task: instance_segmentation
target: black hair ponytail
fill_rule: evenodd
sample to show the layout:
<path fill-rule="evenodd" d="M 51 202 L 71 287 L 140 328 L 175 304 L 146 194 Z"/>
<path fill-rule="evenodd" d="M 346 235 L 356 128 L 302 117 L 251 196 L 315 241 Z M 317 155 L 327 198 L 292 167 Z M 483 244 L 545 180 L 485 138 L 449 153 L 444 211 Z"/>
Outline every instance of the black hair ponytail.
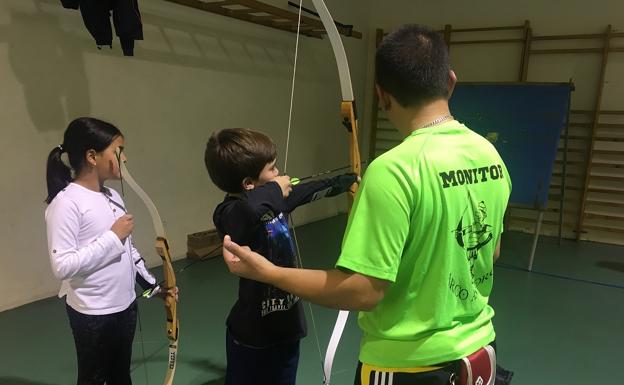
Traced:
<path fill-rule="evenodd" d="M 85 153 L 89 150 L 102 151 L 108 147 L 117 137 L 122 135 L 118 128 L 111 124 L 98 119 L 87 117 L 82 117 L 74 120 L 69 124 L 64 134 L 64 140 L 62 144 L 52 149 L 48 156 L 46 173 L 48 194 L 45 202 L 49 204 L 61 190 L 65 188 L 73 179 L 72 170 L 75 176 L 81 171 L 85 164 Z M 67 154 L 71 168 L 62 160 L 61 155 L 66 152 Z"/>

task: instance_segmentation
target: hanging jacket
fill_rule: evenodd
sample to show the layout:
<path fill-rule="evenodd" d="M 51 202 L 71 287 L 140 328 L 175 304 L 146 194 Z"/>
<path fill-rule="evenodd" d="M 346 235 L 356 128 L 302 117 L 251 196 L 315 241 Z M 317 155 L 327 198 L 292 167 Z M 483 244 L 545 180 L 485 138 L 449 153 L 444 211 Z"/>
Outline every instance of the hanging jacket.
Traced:
<path fill-rule="evenodd" d="M 133 56 L 134 46 L 134 41 L 143 39 L 142 23 L 137 0 L 61 0 L 63 7 L 71 9 L 80 9 L 84 23 L 86 27 L 95 40 L 98 47 L 104 46 L 108 46 L 112 47 L 112 29 L 110 21 L 111 13 L 116 34 L 119 37 L 123 52 L 125 56 Z"/>
<path fill-rule="evenodd" d="M 71 9 L 79 9 L 80 0 L 61 0 L 61 2 L 64 8 Z"/>

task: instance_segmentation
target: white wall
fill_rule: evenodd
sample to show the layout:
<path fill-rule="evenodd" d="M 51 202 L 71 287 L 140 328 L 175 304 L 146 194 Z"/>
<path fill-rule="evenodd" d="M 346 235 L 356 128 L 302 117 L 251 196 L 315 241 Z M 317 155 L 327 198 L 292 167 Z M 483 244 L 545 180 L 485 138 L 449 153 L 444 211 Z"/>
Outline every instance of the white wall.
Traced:
<path fill-rule="evenodd" d="M 212 228 L 212 211 L 223 195 L 209 181 L 203 163 L 204 144 L 213 130 L 228 127 L 249 127 L 267 132 L 278 144 L 280 154 L 279 165 L 283 164 L 295 40 L 296 35 L 156 0 L 140 1 L 146 40 L 137 43 L 134 58 L 122 57 L 117 39 L 113 49 L 98 50 L 84 27 L 79 12 L 62 9 L 58 0 L 3 0 L 0 4 L 0 131 L 1 135 L 0 170 L 2 185 L 0 192 L 0 265 L 0 311 L 55 294 L 59 285 L 50 272 L 43 217 L 45 194 L 45 163 L 49 150 L 61 142 L 64 129 L 71 119 L 84 114 L 105 119 L 117 125 L 125 135 L 130 171 L 154 200 L 164 219 L 175 257 L 182 258 L 186 251 L 186 234 Z M 288 172 L 294 176 L 302 176 L 348 164 L 346 135 L 338 120 L 340 92 L 335 62 L 329 41 L 301 37 Z M 153 233 L 149 213 L 131 191 L 126 198 L 127 205 L 136 216 L 135 235 L 137 245 L 150 265 L 160 264 L 153 250 Z M 345 39 L 356 96 L 362 101 L 366 86 L 366 35 L 364 40 Z M 356 7 L 358 1 L 326 1 L 336 19 L 364 27 L 368 19 L 368 8 Z M 344 210 L 344 200 L 338 198 L 316 203 L 301 209 L 296 219 L 298 224 L 330 216 Z M 283 7 L 283 2 L 271 2 Z"/>

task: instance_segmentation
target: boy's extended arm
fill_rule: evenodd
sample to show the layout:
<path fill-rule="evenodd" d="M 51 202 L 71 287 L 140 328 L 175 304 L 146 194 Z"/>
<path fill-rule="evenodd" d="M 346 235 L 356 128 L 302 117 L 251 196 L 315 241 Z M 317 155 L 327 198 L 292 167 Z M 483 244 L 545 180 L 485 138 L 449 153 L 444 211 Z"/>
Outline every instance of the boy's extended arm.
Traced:
<path fill-rule="evenodd" d="M 353 184 L 357 182 L 358 178 L 356 174 L 350 173 L 336 176 L 336 177 L 311 181 L 293 186 L 292 191 L 289 196 L 285 199 L 286 211 L 291 212 L 299 206 L 326 197 L 332 197 L 348 191 Z"/>

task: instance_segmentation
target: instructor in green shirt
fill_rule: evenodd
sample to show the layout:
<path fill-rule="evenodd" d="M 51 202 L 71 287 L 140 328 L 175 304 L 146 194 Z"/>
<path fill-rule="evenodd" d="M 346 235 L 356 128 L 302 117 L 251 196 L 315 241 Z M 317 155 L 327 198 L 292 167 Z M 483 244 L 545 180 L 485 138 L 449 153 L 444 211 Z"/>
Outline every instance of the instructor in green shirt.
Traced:
<path fill-rule="evenodd" d="M 376 377 L 379 384 L 448 384 L 459 380 L 461 359 L 481 350 L 494 342 L 493 309 L 488 303 L 493 283 L 493 263 L 499 254 L 503 220 L 511 189 L 511 181 L 504 162 L 490 142 L 453 118 L 447 104 L 457 79 L 449 64 L 446 44 L 439 33 L 418 25 L 407 25 L 384 38 L 376 53 L 376 87 L 379 100 L 389 119 L 404 137 L 402 143 L 375 159 L 368 168 L 354 202 L 335 269 L 327 271 L 277 267 L 261 256 L 235 244 L 226 235 L 224 243 L 224 259 L 232 273 L 269 284 L 320 305 L 339 309 L 360 310 L 358 322 L 363 332 L 355 384 L 372 384 Z"/>

